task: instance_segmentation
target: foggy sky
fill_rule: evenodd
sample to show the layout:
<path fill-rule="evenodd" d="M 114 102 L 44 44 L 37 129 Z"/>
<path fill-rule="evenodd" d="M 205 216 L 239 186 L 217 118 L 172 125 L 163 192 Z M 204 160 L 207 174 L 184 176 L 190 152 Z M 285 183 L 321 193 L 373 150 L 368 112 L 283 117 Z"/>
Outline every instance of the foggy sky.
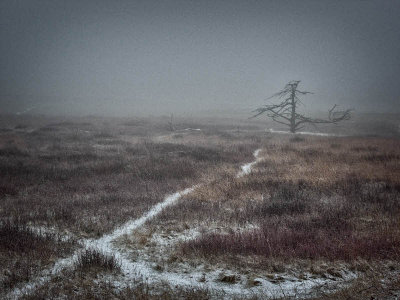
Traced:
<path fill-rule="evenodd" d="M 221 110 L 251 110 L 264 103 L 264 99 L 281 88 L 290 80 L 301 80 L 301 89 L 315 92 L 303 100 L 309 110 L 326 110 L 335 103 L 344 108 L 354 108 L 358 111 L 400 112 L 399 82 L 400 75 L 400 0 L 354 1 L 349 0 L 203 1 L 142 1 L 2 0 L 0 4 L 0 113 L 20 111 L 34 107 L 32 111 L 40 113 L 119 114 L 127 115 L 173 113 Z"/>

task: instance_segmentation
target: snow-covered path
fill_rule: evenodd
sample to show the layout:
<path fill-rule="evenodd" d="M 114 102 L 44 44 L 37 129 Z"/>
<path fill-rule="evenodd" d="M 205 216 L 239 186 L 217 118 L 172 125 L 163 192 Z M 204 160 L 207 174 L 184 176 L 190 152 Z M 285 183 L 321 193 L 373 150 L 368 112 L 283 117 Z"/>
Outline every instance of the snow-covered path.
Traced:
<path fill-rule="evenodd" d="M 97 249 L 106 254 L 112 254 L 120 261 L 125 280 L 129 281 L 138 277 L 138 275 L 145 276 L 151 272 L 151 268 L 141 264 L 132 262 L 127 258 L 125 254 L 120 251 L 113 246 L 112 241 L 142 226 L 145 222 L 158 215 L 164 208 L 173 204 L 184 195 L 190 193 L 196 186 L 180 191 L 168 196 L 161 202 L 156 205 L 141 217 L 127 222 L 109 234 L 105 235 L 98 239 L 84 239 L 80 241 L 84 249 L 92 248 Z M 74 263 L 83 249 L 80 249 L 70 256 L 66 258 L 60 259 L 55 263 L 53 267 L 42 272 L 41 276 L 22 286 L 16 288 L 7 295 L 6 298 L 17 299 L 22 295 L 32 292 L 47 282 L 51 280 L 52 277 L 60 272 L 64 269 L 73 267 Z M 242 166 L 238 176 L 242 176 L 249 173 L 252 167 L 258 160 L 258 156 L 261 150 L 260 148 L 254 152 L 256 160 Z M 183 280 L 181 275 L 177 277 L 172 274 L 169 274 L 162 280 L 177 284 L 177 282 L 184 283 L 191 285 L 194 283 L 191 280 L 187 281 Z"/>
<path fill-rule="evenodd" d="M 163 202 L 161 202 L 156 205 L 139 219 L 129 221 L 112 232 L 98 239 L 89 239 L 81 240 L 80 242 L 86 249 L 91 248 L 97 249 L 106 254 L 112 254 L 120 261 L 123 271 L 127 275 L 134 273 L 134 267 L 130 261 L 113 248 L 112 241 L 143 225 L 147 221 L 159 214 L 164 208 L 176 202 L 181 197 L 192 191 L 196 187 L 195 186 L 175 193 L 166 197 Z M 75 252 L 72 256 L 58 260 L 51 269 L 45 270 L 40 277 L 28 283 L 21 287 L 15 288 L 12 292 L 8 294 L 6 298 L 17 299 L 22 295 L 29 293 L 49 281 L 55 275 L 62 271 L 63 269 L 72 267 L 82 250 L 80 249 Z"/>
<path fill-rule="evenodd" d="M 335 137 L 344 137 L 345 135 L 327 133 L 311 132 L 303 131 L 299 131 L 295 133 L 293 133 L 289 131 L 275 130 L 271 128 L 268 131 L 268 129 L 265 131 L 272 133 L 282 134 L 297 135 L 309 135 L 316 136 Z"/>
<path fill-rule="evenodd" d="M 334 281 L 324 278 L 312 278 L 311 273 L 309 277 L 301 280 L 293 276 L 282 276 L 282 281 L 277 284 L 270 281 L 264 278 L 257 278 L 259 285 L 253 286 L 247 282 L 247 276 L 242 276 L 238 274 L 241 279 L 237 284 L 224 283 L 219 280 L 220 273 L 227 271 L 220 269 L 210 270 L 206 271 L 202 268 L 191 267 L 190 270 L 161 271 L 154 268 L 154 262 L 145 257 L 147 255 L 140 255 L 133 262 L 129 257 L 128 251 L 126 252 L 113 248 L 113 255 L 121 261 L 123 269 L 124 275 L 119 282 L 114 282 L 114 286 L 126 287 L 140 278 L 153 286 L 158 286 L 162 283 L 168 283 L 172 289 L 176 287 L 192 289 L 206 289 L 212 293 L 216 299 L 231 299 L 235 297 L 251 297 L 255 295 L 261 295 L 264 297 L 277 297 L 306 295 L 314 288 L 325 286 L 326 289 Z M 255 164 L 262 160 L 260 154 L 262 149 L 257 149 L 253 154 L 256 159 L 252 162 L 242 165 L 240 170 L 237 175 L 239 177 L 245 176 L 251 172 Z M 181 238 L 188 237 L 193 238 L 201 232 L 191 233 L 186 232 L 182 234 Z M 343 278 L 351 279 L 355 275 L 351 273 L 342 273 Z M 178 238 L 173 244 L 177 242 Z"/>
<path fill-rule="evenodd" d="M 241 177 L 250 173 L 254 165 L 260 161 L 261 159 L 259 156 L 261 149 L 256 149 L 253 154 L 256 160 L 252 162 L 245 164 L 242 167 L 241 165 L 241 170 L 238 174 L 237 177 Z"/>
<path fill-rule="evenodd" d="M 203 282 L 199 279 L 205 275 L 203 271 L 194 269 L 191 273 L 185 273 L 165 271 L 160 272 L 154 269 L 152 263 L 143 258 L 132 260 L 127 253 L 113 245 L 113 241 L 144 225 L 147 221 L 153 218 L 159 214 L 167 207 L 175 203 L 183 196 L 189 193 L 197 187 L 194 186 L 167 196 L 164 200 L 153 207 L 140 218 L 129 221 L 109 234 L 105 235 L 98 239 L 85 239 L 80 241 L 84 249 L 97 249 L 106 254 L 113 255 L 121 264 L 121 270 L 124 276 L 117 276 L 112 280 L 112 284 L 116 287 L 120 288 L 129 287 L 139 280 L 144 280 L 149 284 L 168 283 L 172 289 L 176 286 L 190 288 L 207 289 L 217 294 L 219 299 L 221 297 L 230 299 L 234 296 L 251 296 L 256 294 L 274 297 L 295 294 L 302 294 L 317 286 L 326 285 L 329 283 L 326 279 L 308 279 L 300 281 L 293 277 L 289 277 L 277 285 L 259 277 L 259 286 L 245 287 L 246 282 L 239 284 L 228 284 L 217 281 L 220 270 L 209 271 L 206 275 L 208 280 Z M 43 285 L 64 269 L 69 268 L 73 268 L 75 262 L 82 250 L 80 249 L 68 258 L 58 260 L 52 268 L 44 271 L 41 276 L 25 285 L 15 289 L 5 298 L 14 299 L 18 299 L 21 295 L 32 293 L 36 289 Z M 260 156 L 261 149 L 258 149 L 253 153 L 255 160 L 242 166 L 237 176 L 240 177 L 250 173 L 254 165 L 262 159 Z"/>

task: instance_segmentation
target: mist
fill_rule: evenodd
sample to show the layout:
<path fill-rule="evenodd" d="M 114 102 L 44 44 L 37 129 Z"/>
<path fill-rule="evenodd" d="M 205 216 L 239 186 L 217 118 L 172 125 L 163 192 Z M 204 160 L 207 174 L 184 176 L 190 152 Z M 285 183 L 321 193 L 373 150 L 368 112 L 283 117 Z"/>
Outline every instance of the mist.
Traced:
<path fill-rule="evenodd" d="M 290 80 L 301 80 L 301 89 L 314 92 L 303 100 L 308 111 L 325 111 L 334 104 L 364 112 L 399 112 L 398 80 L 400 73 L 400 1 L 147 1 L 5 1 L 0 3 L 1 21 L 0 113 L 32 113 L 77 115 L 92 114 L 124 116 L 139 115 L 216 113 L 224 111 L 241 111 L 247 113 L 265 102 L 266 98 L 279 90 Z"/>

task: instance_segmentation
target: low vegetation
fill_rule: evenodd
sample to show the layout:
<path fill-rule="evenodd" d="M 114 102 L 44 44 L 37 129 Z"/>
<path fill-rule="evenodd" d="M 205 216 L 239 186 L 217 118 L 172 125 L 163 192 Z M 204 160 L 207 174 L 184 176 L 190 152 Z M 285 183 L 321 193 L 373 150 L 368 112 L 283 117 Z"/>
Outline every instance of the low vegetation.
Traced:
<path fill-rule="evenodd" d="M 207 145 L 203 143 L 208 137 L 200 133 L 200 143 L 190 137 L 182 139 L 178 143 L 170 136 L 164 140 L 158 140 L 150 135 L 146 138 L 132 136 L 130 130 L 117 124 L 109 125 L 105 128 L 85 123 L 60 122 L 49 125 L 30 132 L 20 132 L 2 137 L 8 143 L 7 147 L 0 149 L 0 171 L 3 175 L 0 180 L 0 194 L 3 208 L 0 212 L 0 218 L 17 217 L 24 222 L 38 225 L 53 226 L 81 235 L 97 237 L 111 230 L 129 219 L 140 216 L 150 207 L 159 201 L 166 195 L 198 181 L 202 174 L 207 170 L 226 164 L 237 164 L 250 157 L 255 143 L 248 139 L 233 145 L 230 141 L 215 137 L 215 142 Z M 42 130 L 42 128 L 55 128 L 57 133 L 52 130 Z M 123 134 L 117 133 L 120 129 Z"/>
<path fill-rule="evenodd" d="M 0 254 L 4 259 L 1 265 L 1 284 L 6 291 L 39 275 L 40 271 L 50 267 L 56 259 L 71 253 L 79 247 L 75 240 L 83 238 L 96 238 L 108 233 L 125 222 L 139 217 L 168 194 L 192 185 L 201 180 L 202 176 L 226 165 L 237 165 L 243 161 L 252 159 L 252 152 L 256 146 L 253 138 L 245 138 L 239 142 L 224 138 L 210 128 L 207 133 L 199 132 L 182 132 L 182 138 L 176 139 L 175 133 L 171 134 L 163 123 L 149 120 L 135 122 L 109 119 L 100 119 L 68 121 L 39 119 L 26 120 L 26 125 L 5 131 L 0 136 L 0 207 L 1 237 Z M 76 272 L 81 274 L 93 269 L 101 271 L 118 271 L 118 263 L 115 259 L 90 248 L 81 253 L 76 264 Z M 41 233 L 31 228 L 52 229 Z"/>
<path fill-rule="evenodd" d="M 17 284 L 21 282 L 28 281 L 39 274 L 41 269 L 45 266 L 49 266 L 54 259 L 71 253 L 77 243 L 72 239 L 65 238 L 60 235 L 40 230 L 35 230 L 25 224 L 17 222 L 18 220 L 12 221 L 3 221 L 0 225 L 0 267 L 2 271 L 0 277 L 0 285 L 3 290 L 11 289 Z"/>
<path fill-rule="evenodd" d="M 84 249 L 79 255 L 75 263 L 76 267 L 79 271 L 87 271 L 93 269 L 97 269 L 101 271 L 116 271 L 114 272 L 120 271 L 120 263 L 113 255 L 109 254 L 105 254 L 96 249 Z"/>
<path fill-rule="evenodd" d="M 315 288 L 307 296 L 325 299 L 346 299 L 355 294 L 382 297 L 400 289 L 396 274 L 400 273 L 400 141 L 393 137 L 319 137 L 304 135 L 280 135 L 260 130 L 259 123 L 250 121 L 239 126 L 226 122 L 206 123 L 201 121 L 175 120 L 175 131 L 171 132 L 166 119 L 120 119 L 88 118 L 65 120 L 38 118 L 20 118 L 0 133 L 0 283 L 5 293 L 39 276 L 57 260 L 79 250 L 79 239 L 97 238 L 111 232 L 126 222 L 140 217 L 167 195 L 194 185 L 196 189 L 149 221 L 141 228 L 114 243 L 133 260 L 143 260 L 149 263 L 157 274 L 169 271 L 190 277 L 193 270 L 204 268 L 198 279 L 206 288 L 172 287 L 165 282 L 156 286 L 139 278 L 129 286 L 115 284 L 124 280 L 121 262 L 110 253 L 103 253 L 96 249 L 82 249 L 73 265 L 27 295 L 22 296 L 26 299 L 59 298 L 101 299 L 205 299 L 221 297 L 220 291 L 208 289 L 209 272 L 232 269 L 233 273 L 222 272 L 213 282 L 225 286 L 243 285 L 247 290 L 262 285 L 261 279 L 278 285 L 287 280 L 330 279 L 341 283 L 347 273 L 354 274 L 356 279 L 340 289 Z M 262 149 L 250 175 L 238 176 L 240 166 L 254 160 L 253 153 L 258 148 Z"/>
<path fill-rule="evenodd" d="M 385 138 L 319 138 L 315 137 L 287 138 L 274 136 L 261 152 L 262 159 L 250 175 L 238 178 L 231 169 L 209 180 L 208 184 L 201 187 L 188 196 L 187 200 L 165 210 L 152 225 L 175 230 L 182 224 L 191 227 L 201 228 L 201 234 L 193 239 L 182 242 L 173 255 L 184 256 L 199 263 L 217 264 L 233 269 L 247 269 L 251 266 L 259 271 L 266 270 L 273 272 L 313 272 L 326 263 L 331 266 L 345 264 L 348 270 L 360 271 L 359 261 L 363 261 L 382 270 L 381 276 L 386 272 L 399 270 L 400 254 L 400 176 L 399 141 Z M 331 271 L 334 276 L 342 277 L 341 272 Z M 369 278 L 365 273 L 367 281 L 374 279 L 377 275 Z"/>

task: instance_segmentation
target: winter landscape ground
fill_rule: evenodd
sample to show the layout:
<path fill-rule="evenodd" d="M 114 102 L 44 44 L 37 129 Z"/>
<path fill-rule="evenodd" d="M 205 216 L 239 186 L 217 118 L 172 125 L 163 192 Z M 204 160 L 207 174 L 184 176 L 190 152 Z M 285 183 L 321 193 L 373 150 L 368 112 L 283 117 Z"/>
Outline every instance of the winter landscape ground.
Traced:
<path fill-rule="evenodd" d="M 15 116 L 3 115 L 0 122 L 0 298 L 9 299 L 348 299 L 398 299 L 400 292 L 400 138 L 398 115 L 360 115 L 343 125 L 309 128 L 304 132 L 294 135 L 261 120 L 248 120 L 244 118 L 174 118 L 174 132 L 168 125 L 169 117 L 136 118 Z"/>

